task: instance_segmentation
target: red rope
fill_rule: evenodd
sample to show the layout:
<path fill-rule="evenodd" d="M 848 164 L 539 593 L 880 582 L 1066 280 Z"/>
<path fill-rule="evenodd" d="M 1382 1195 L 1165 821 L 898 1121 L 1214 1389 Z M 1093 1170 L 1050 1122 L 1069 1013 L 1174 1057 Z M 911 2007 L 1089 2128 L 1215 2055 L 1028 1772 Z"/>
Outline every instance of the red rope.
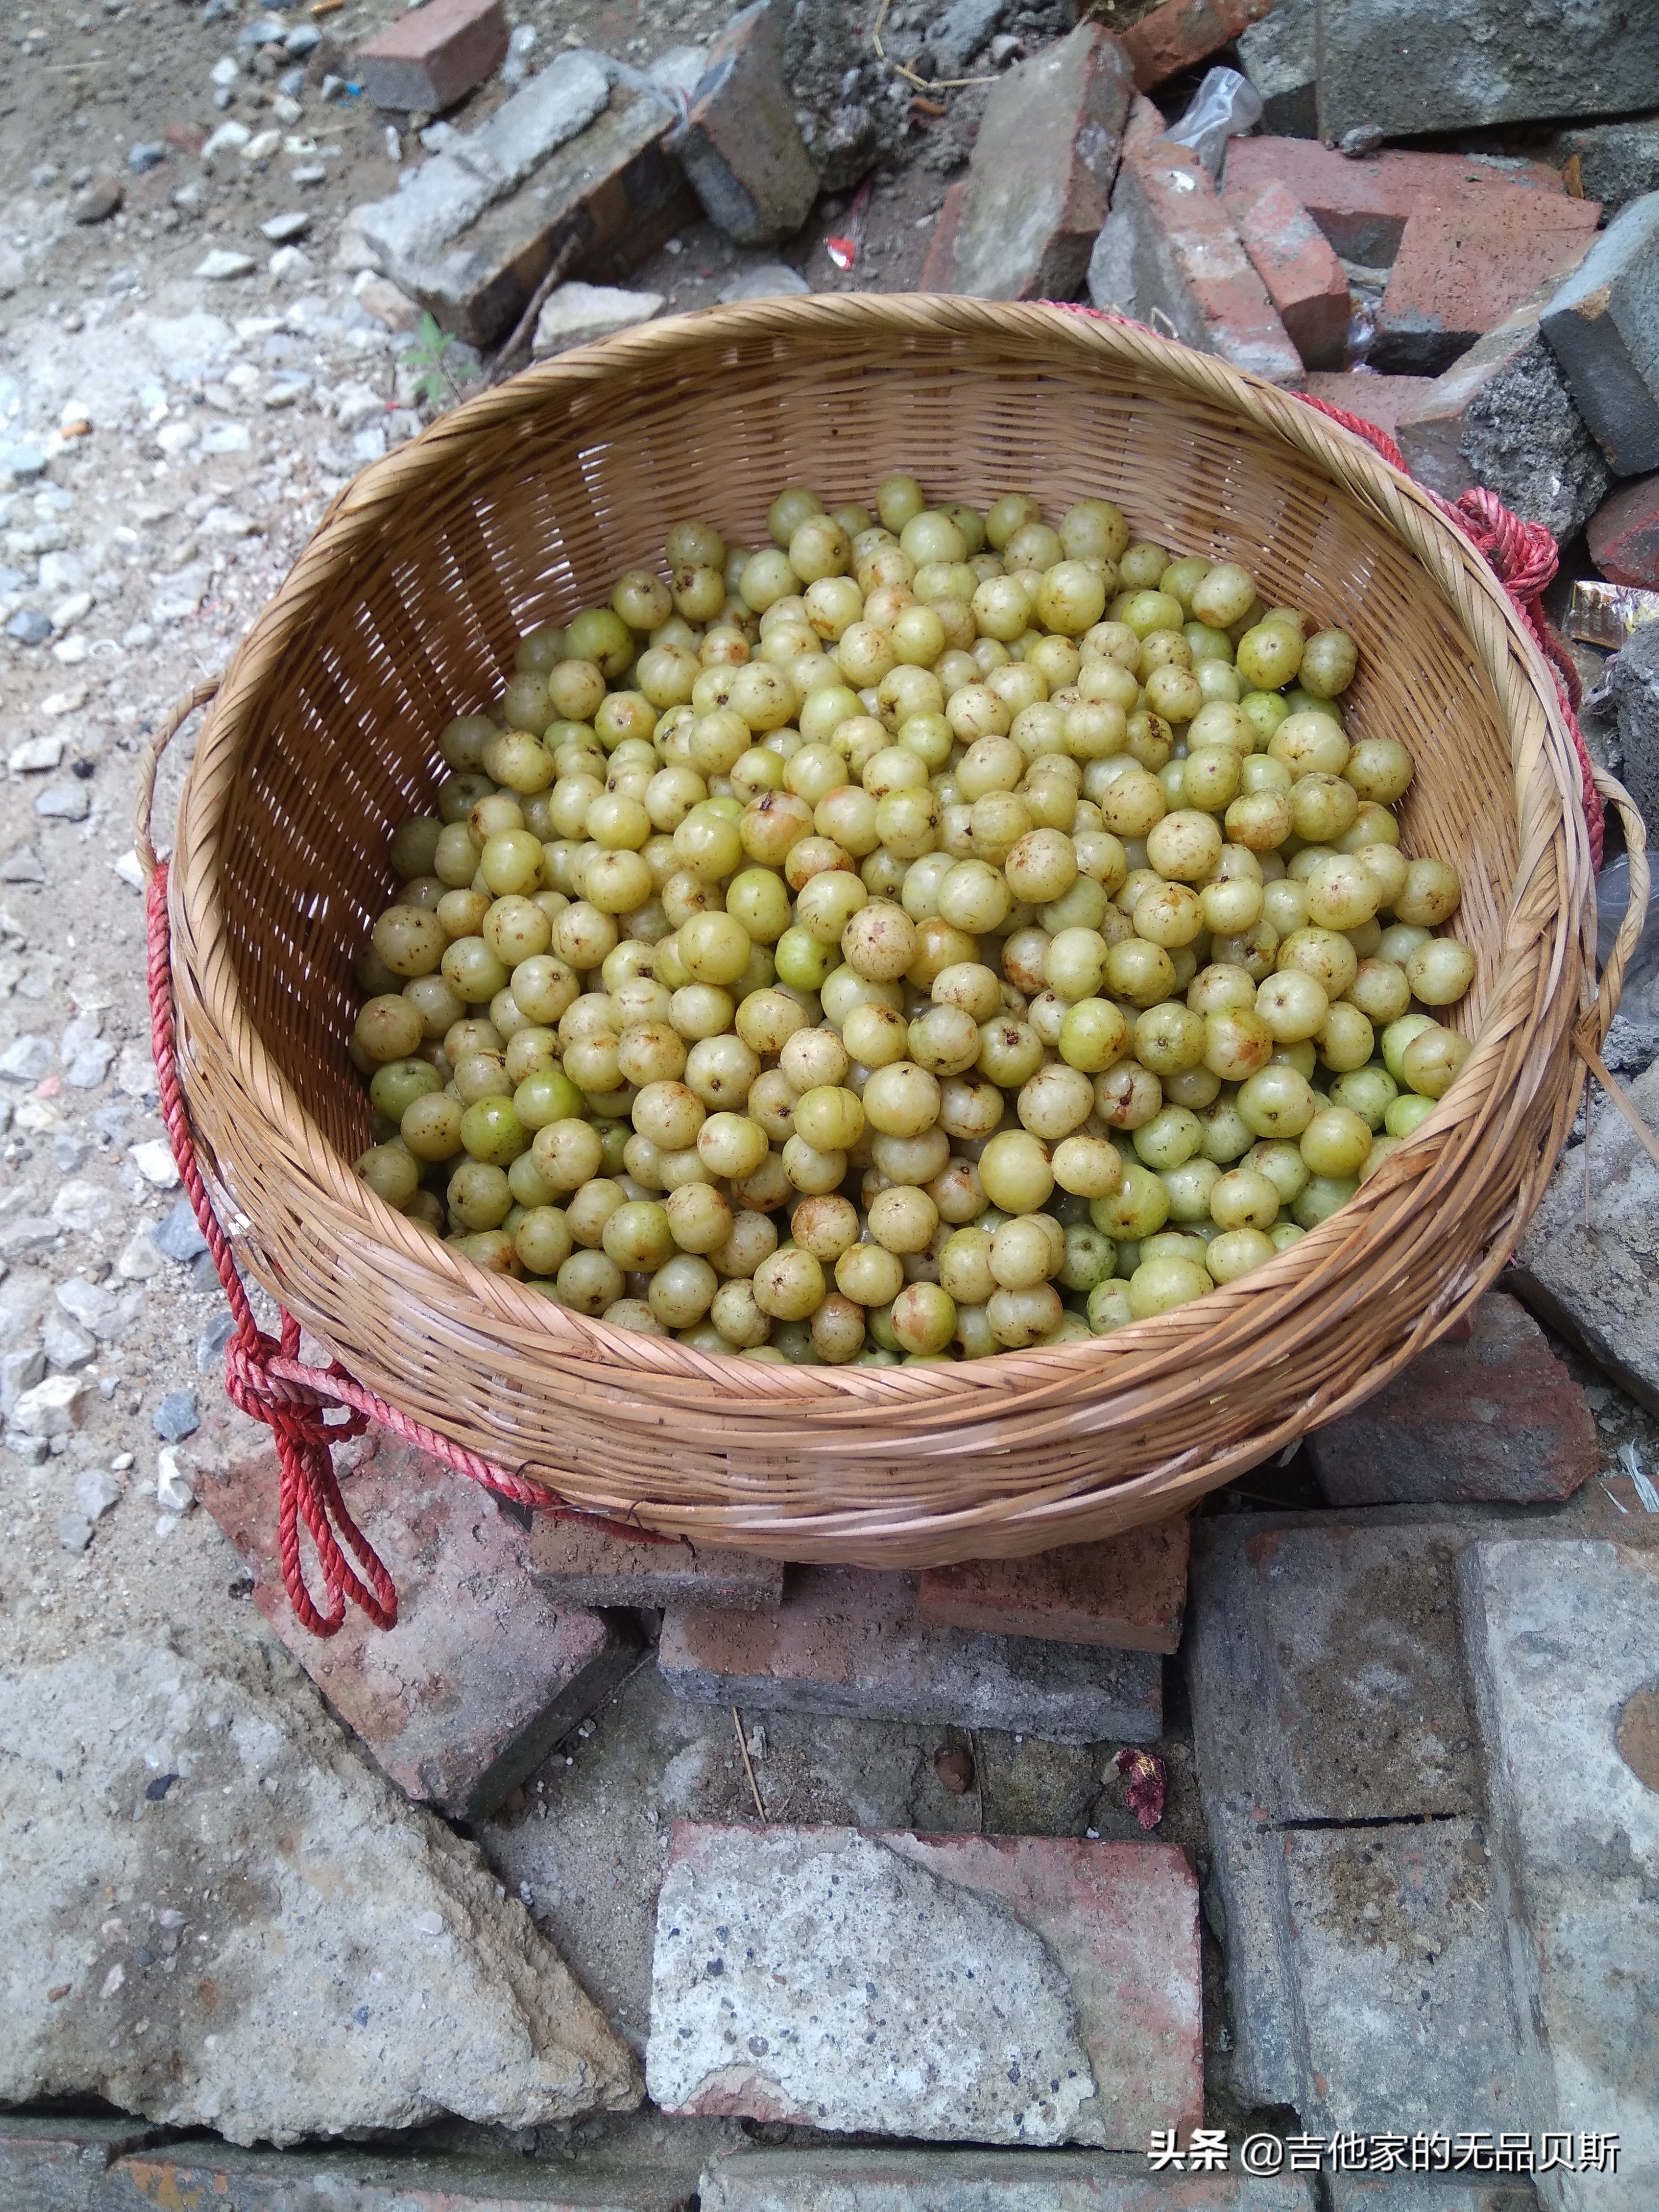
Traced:
<path fill-rule="evenodd" d="M 225 1388 L 234 1404 L 271 1429 L 281 1468 L 278 1539 L 284 1583 L 297 1620 L 318 1638 L 332 1637 L 343 1626 L 348 1599 L 381 1630 L 396 1626 L 398 1601 L 391 1576 L 345 1504 L 331 1462 L 331 1447 L 364 1431 L 372 1419 L 475 1482 L 556 1520 L 572 1520 L 635 1541 L 665 1545 L 674 1539 L 563 1504 L 543 1486 L 495 1465 L 396 1408 L 353 1380 L 337 1361 L 321 1370 L 300 1361 L 300 1324 L 283 1311 L 280 1340 L 260 1330 L 200 1171 L 176 1064 L 167 891 L 168 866 L 160 863 L 147 891 L 148 984 L 161 1109 L 180 1176 L 237 1326 L 226 1351 Z M 326 1596 L 321 1610 L 310 1595 L 301 1553 L 300 1523 L 310 1532 Z M 343 1421 L 324 1419 L 329 1406 L 346 1409 Z M 363 1571 L 360 1577 L 341 1550 L 342 1539 Z"/>

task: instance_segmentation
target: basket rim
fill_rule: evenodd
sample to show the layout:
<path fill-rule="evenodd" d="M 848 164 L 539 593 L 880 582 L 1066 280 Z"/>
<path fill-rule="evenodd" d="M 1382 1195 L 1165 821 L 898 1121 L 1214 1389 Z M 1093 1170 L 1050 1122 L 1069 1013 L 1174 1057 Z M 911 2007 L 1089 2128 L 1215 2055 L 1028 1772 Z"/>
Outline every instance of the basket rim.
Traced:
<path fill-rule="evenodd" d="M 602 1369 L 736 1389 L 747 1417 L 860 1421 L 878 1401 L 902 1415 L 949 1415 L 996 1389 L 1004 1358 L 892 1369 L 803 1367 L 741 1360 L 571 1313 L 419 1231 L 368 1190 L 306 1110 L 246 1012 L 218 899 L 213 850 L 228 769 L 274 659 L 297 646 L 329 593 L 340 555 L 379 533 L 390 509 L 404 508 L 427 480 L 448 474 L 474 435 L 611 383 L 730 343 L 771 340 L 794 348 L 904 333 L 988 339 L 1012 332 L 1182 386 L 1195 397 L 1228 405 L 1247 427 L 1279 435 L 1343 488 L 1419 562 L 1448 599 L 1488 681 L 1511 747 L 1517 812 L 1541 790 L 1551 821 L 1522 848 L 1506 911 L 1564 833 L 1567 877 L 1580 887 L 1576 928 L 1565 901 L 1556 914 L 1555 981 L 1574 937 L 1583 943 L 1591 875 L 1577 759 L 1552 672 L 1489 565 L 1431 495 L 1352 433 L 1284 389 L 1132 324 L 1064 304 L 988 301 L 954 295 L 850 294 L 763 300 L 668 318 L 537 366 L 443 416 L 416 439 L 362 471 L 329 505 L 302 553 L 236 649 L 198 742 L 179 805 L 178 855 L 168 882 L 175 950 L 188 941 L 198 996 L 221 1037 L 234 1039 L 243 1079 L 282 1120 L 297 1160 L 373 1240 L 392 1245 L 485 1323 L 492 1315 Z M 1188 1364 L 1195 1341 L 1214 1328 L 1200 1302 L 1090 1341 L 1032 1348 L 1017 1356 L 1024 1378 L 1037 1358 L 1054 1380 L 1042 1395 L 1061 1406 L 1069 1379 L 1120 1353 L 1161 1348 L 1162 1358 L 1137 1370 L 1141 1382 Z M 1464 1118 L 1498 1044 L 1482 1023 L 1469 1063 L 1436 1109 L 1370 1181 L 1376 1201 L 1434 1181 L 1445 1137 Z M 1343 1208 L 1248 1278 L 1254 1313 L 1267 1322 L 1276 1297 L 1292 1304 L 1310 1271 L 1372 1224 Z M 1545 734 L 1524 760 L 1515 753 L 1517 673 Z M 180 1035 L 180 1068 L 188 1097 L 196 1062 L 186 1027 Z M 1414 1335 L 1425 1342 L 1455 1308 L 1424 1315 Z M 1491 628 L 1471 624 L 1460 592 L 1477 601 Z M 1507 946 L 1491 995 L 1496 1004 L 1513 947 Z M 218 799 L 203 796 L 216 773 L 222 779 Z"/>

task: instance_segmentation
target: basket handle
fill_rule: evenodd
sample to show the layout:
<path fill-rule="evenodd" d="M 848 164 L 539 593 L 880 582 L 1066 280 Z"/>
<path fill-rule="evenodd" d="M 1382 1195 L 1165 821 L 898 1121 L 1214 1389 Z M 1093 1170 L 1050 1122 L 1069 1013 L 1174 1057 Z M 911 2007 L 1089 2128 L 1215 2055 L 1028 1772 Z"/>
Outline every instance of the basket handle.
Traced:
<path fill-rule="evenodd" d="M 139 762 L 135 799 L 134 831 L 136 854 L 147 882 L 155 877 L 159 862 L 150 837 L 155 789 L 161 754 L 190 715 L 216 696 L 222 679 L 222 672 L 203 680 L 185 696 L 176 702 L 146 740 Z"/>
<path fill-rule="evenodd" d="M 1604 1041 L 1619 1005 L 1625 971 L 1639 940 L 1646 920 L 1651 872 L 1646 849 L 1645 820 L 1625 787 L 1601 768 L 1595 767 L 1592 771 L 1598 793 L 1620 817 L 1629 862 L 1630 890 L 1627 908 L 1600 979 L 1596 1005 L 1590 1020 L 1597 1042 Z"/>

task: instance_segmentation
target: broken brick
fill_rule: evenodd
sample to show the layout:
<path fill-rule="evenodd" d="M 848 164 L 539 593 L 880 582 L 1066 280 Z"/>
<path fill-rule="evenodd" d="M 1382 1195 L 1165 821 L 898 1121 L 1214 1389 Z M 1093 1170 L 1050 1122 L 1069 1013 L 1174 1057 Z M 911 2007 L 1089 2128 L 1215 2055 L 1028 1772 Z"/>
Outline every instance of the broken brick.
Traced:
<path fill-rule="evenodd" d="M 611 1690 L 635 1658 L 631 1638 L 599 1613 L 560 1603 L 527 1572 L 522 1536 L 470 1484 L 415 1449 L 378 1437 L 341 1485 L 346 1505 L 391 1573 L 398 1595 L 398 1624 L 384 1632 L 350 1605 L 338 1633 L 324 1642 L 295 1619 L 284 1587 L 277 1539 L 279 1471 L 270 1437 L 240 1446 L 218 1422 L 189 1447 L 200 1501 L 248 1564 L 257 1607 L 392 1780 L 409 1795 L 458 1818 L 483 1819 Z M 307 1542 L 301 1553 L 319 1588 Z"/>
<path fill-rule="evenodd" d="M 1583 1390 L 1552 1352 L 1540 1328 L 1515 1297 L 1493 1292 L 1478 1302 L 1473 1337 L 1464 1345 L 1437 1344 L 1420 1355 L 1357 1412 L 1313 1432 L 1307 1442 L 1320 1486 L 1333 1505 L 1484 1502 L 1523 1504 L 1565 1499 L 1592 1475 L 1598 1466 L 1597 1431 Z"/>
<path fill-rule="evenodd" d="M 435 115 L 453 106 L 496 70 L 507 57 L 509 34 L 501 0 L 428 0 L 425 7 L 401 15 L 357 50 L 352 67 L 368 101 L 377 107 L 398 112 L 422 111 Z"/>
<path fill-rule="evenodd" d="M 782 1604 L 765 1614 L 671 1608 L 665 1615 L 657 1655 L 659 1668 L 674 1693 L 692 1701 L 938 1725 L 1000 1729 L 1060 1742 L 1154 1740 L 1162 1730 L 1161 1670 L 1154 1656 L 933 1626 L 919 1615 L 915 1573 L 805 1567 L 788 1573 Z"/>
<path fill-rule="evenodd" d="M 1283 183 L 1273 179 L 1226 195 L 1225 205 L 1244 246 L 1305 366 L 1314 369 L 1339 368 L 1344 358 L 1350 314 L 1349 282 L 1334 252 L 1313 220 Z"/>
<path fill-rule="evenodd" d="M 806 151 L 784 76 L 779 20 L 767 0 L 759 0 L 733 17 L 709 49 L 706 69 L 692 94 L 689 116 L 678 147 L 681 163 L 711 221 L 737 242 L 749 246 L 775 245 L 801 227 L 818 191 L 817 174 Z"/>
<path fill-rule="evenodd" d="M 1371 357 L 1379 370 L 1438 374 L 1549 278 L 1559 279 L 1581 259 L 1594 237 L 1601 211 L 1596 203 L 1483 183 L 1419 202 L 1408 218 L 1382 303 Z"/>
<path fill-rule="evenodd" d="M 558 1522 L 537 1514 L 528 1535 L 527 1565 L 566 1606 L 664 1608 L 672 1606 L 750 1611 L 770 1610 L 782 1600 L 782 1564 L 742 1553 L 696 1547 L 686 1541 L 636 1541 L 579 1521 Z"/>
<path fill-rule="evenodd" d="M 1588 538 L 1591 557 L 1601 574 L 1610 582 L 1659 591 L 1659 474 L 1631 482 L 1603 503 L 1589 523 Z"/>
<path fill-rule="evenodd" d="M 1605 459 L 1575 406 L 1553 356 L 1539 333 L 1538 319 L 1554 288 L 1549 283 L 1507 316 L 1437 379 L 1427 382 L 1401 418 L 1396 434 L 1409 468 L 1421 483 L 1450 499 L 1478 485 L 1493 492 L 1513 511 L 1547 527 L 1559 540 L 1575 536 L 1601 499 L 1609 480 Z"/>
<path fill-rule="evenodd" d="M 1635 476 L 1659 468 L 1659 332 L 1651 307 L 1659 283 L 1659 192 L 1633 202 L 1617 216 L 1552 300 L 1540 321 L 1546 339 L 1558 358 L 1578 408 L 1617 475 Z"/>
<path fill-rule="evenodd" d="M 1344 259 L 1377 268 L 1394 261 L 1407 219 L 1419 204 L 1485 186 L 1524 189 L 1565 198 L 1560 174 L 1543 162 L 1507 161 L 1501 165 L 1476 157 L 1392 149 L 1353 161 L 1312 139 L 1245 137 L 1229 140 L 1224 172 L 1224 189 L 1229 194 L 1271 179 L 1284 182 Z"/>
<path fill-rule="evenodd" d="M 1434 380 L 1413 376 L 1389 376 L 1362 372 L 1323 372 L 1308 374 L 1302 387 L 1307 393 L 1379 428 L 1397 443 L 1397 426 L 1401 416 L 1429 390 Z"/>
<path fill-rule="evenodd" d="M 1098 310 L 1124 313 L 1244 370 L 1285 385 L 1300 382 L 1304 365 L 1200 159 L 1189 149 L 1154 137 L 1137 103 L 1108 218 L 1090 258 L 1088 277 L 1091 301 Z"/>
<path fill-rule="evenodd" d="M 1103 222 L 1119 160 L 1132 90 L 1128 67 L 1118 42 L 1097 24 L 1086 23 L 997 80 L 986 106 L 957 220 L 953 290 L 981 298 L 1067 300 L 1079 296 L 1092 245 Z"/>
<path fill-rule="evenodd" d="M 1145 93 L 1231 43 L 1243 30 L 1268 15 L 1273 0 L 1164 0 L 1120 36 L 1120 42 L 1130 62 L 1136 89 Z"/>
<path fill-rule="evenodd" d="M 1197 1887 L 1184 1851 L 1169 1844 L 781 1826 L 766 1829 L 676 1822 L 658 1915 L 647 2077 L 653 2095 L 671 2109 L 945 2139 L 1061 2142 L 1142 2151 L 1152 2126 L 1190 2126 L 1203 2103 Z M 1055 2081 L 1028 2042 L 1073 2044 L 1076 2076 Z M 959 2036 L 948 2069 L 931 2065 L 945 2036 Z M 971 1952 L 949 1943 L 951 1935 L 980 1939 Z"/>
<path fill-rule="evenodd" d="M 1172 1653 L 1179 1645 L 1186 1595 L 1189 1522 L 1183 1517 L 1132 1530 L 1110 1540 L 1061 1547 L 1043 1553 L 1012 1559 L 973 1561 L 924 1571 L 919 1580 L 919 1611 L 924 1622 L 975 1631 L 1118 1649 Z"/>
<path fill-rule="evenodd" d="M 949 293 L 954 289 L 956 243 L 968 181 L 965 178 L 949 186 L 937 217 L 916 287 L 918 293 Z"/>

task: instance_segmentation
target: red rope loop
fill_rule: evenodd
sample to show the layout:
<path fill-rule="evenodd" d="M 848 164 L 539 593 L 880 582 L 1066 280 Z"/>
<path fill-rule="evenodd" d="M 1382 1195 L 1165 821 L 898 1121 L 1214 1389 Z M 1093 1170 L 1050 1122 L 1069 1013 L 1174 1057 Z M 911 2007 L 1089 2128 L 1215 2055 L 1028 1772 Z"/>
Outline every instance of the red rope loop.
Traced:
<path fill-rule="evenodd" d="M 566 1506 L 540 1485 L 503 1469 L 398 1410 L 357 1383 L 337 1360 L 324 1370 L 301 1363 L 301 1325 L 283 1311 L 280 1340 L 260 1329 L 200 1171 L 176 1064 L 167 891 L 168 867 L 162 860 L 150 881 L 147 897 L 148 985 L 161 1112 L 182 1182 L 223 1287 L 236 1328 L 226 1348 L 225 1388 L 239 1409 L 271 1429 L 281 1468 L 278 1542 L 284 1582 L 295 1616 L 311 1633 L 327 1638 L 342 1628 L 348 1601 L 383 1631 L 396 1626 L 398 1600 L 390 1575 L 344 1503 L 331 1458 L 333 1446 L 364 1432 L 372 1420 L 478 1484 L 556 1520 L 573 1520 L 634 1541 L 660 1545 L 678 1540 L 618 1520 Z M 310 1534 L 325 1591 L 323 1608 L 311 1598 L 301 1553 L 301 1523 Z M 345 1549 L 355 1555 L 361 1576 L 346 1559 Z"/>

